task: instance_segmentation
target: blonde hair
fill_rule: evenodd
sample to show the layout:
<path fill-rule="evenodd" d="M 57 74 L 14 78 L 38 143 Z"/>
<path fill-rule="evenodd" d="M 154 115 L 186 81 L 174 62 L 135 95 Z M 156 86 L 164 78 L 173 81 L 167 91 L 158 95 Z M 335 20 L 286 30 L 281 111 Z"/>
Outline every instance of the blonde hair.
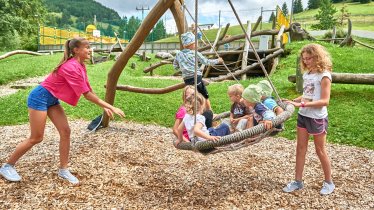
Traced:
<path fill-rule="evenodd" d="M 228 94 L 231 95 L 239 95 L 241 96 L 243 92 L 244 88 L 241 84 L 235 84 L 228 87 Z"/>
<path fill-rule="evenodd" d="M 186 111 L 187 113 L 192 115 L 196 113 L 194 113 L 195 107 L 195 96 L 194 94 L 192 95 L 187 97 L 185 101 L 185 105 Z M 205 105 L 205 98 L 199 93 L 198 92 L 196 97 L 197 99 L 197 108 L 196 106 L 197 113 L 200 113 L 203 109 Z"/>
<path fill-rule="evenodd" d="M 64 47 L 64 56 L 61 60 L 59 64 L 54 68 L 53 72 L 55 73 L 61 65 L 62 65 L 68 60 L 72 57 L 74 56 L 74 48 L 79 48 L 82 44 L 86 43 L 89 44 L 88 40 L 85 40 L 87 39 L 81 37 L 77 37 L 77 38 L 70 39 L 65 42 Z"/>
<path fill-rule="evenodd" d="M 318 44 L 309 44 L 304 46 L 301 50 L 300 55 L 301 59 L 300 60 L 300 64 L 302 71 L 310 70 L 312 69 L 307 69 L 307 68 L 301 56 L 305 53 L 309 54 L 314 57 L 315 61 L 315 67 L 318 72 L 323 72 L 326 70 L 331 72 L 332 70 L 332 63 L 330 54 L 327 51 L 324 47 Z"/>
<path fill-rule="evenodd" d="M 187 92 L 190 90 L 196 91 L 195 90 L 194 86 L 190 85 L 186 85 L 188 86 L 185 86 L 183 90 L 182 97 L 183 103 L 185 103 L 187 96 Z"/>

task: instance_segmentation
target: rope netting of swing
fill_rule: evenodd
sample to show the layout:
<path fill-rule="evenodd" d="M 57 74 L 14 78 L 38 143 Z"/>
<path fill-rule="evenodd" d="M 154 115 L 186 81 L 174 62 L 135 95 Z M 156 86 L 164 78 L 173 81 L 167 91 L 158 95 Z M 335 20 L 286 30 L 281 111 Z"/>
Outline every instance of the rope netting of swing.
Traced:
<path fill-rule="evenodd" d="M 289 104 L 286 104 L 282 102 L 277 102 L 285 111 L 277 116 L 272 120 L 273 128 L 267 131 L 262 123 L 261 123 L 253 127 L 221 137 L 218 141 L 199 141 L 194 144 L 190 142 L 182 142 L 177 145 L 175 145 L 177 149 L 186 150 L 190 150 L 201 153 L 206 154 L 212 154 L 225 151 L 233 151 L 259 142 L 266 137 L 273 135 L 283 130 L 275 128 L 283 123 L 289 119 L 292 115 L 295 109 L 293 105 Z M 217 116 L 214 120 L 227 117 L 229 116 L 229 112 L 224 112 Z"/>

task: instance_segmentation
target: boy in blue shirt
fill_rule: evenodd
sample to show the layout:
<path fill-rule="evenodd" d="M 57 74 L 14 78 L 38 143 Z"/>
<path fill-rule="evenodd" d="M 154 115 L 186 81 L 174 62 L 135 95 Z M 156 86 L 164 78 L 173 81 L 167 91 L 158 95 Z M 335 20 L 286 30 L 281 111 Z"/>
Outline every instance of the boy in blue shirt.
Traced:
<path fill-rule="evenodd" d="M 183 79 L 186 85 L 194 85 L 195 60 L 195 36 L 192 32 L 188 32 L 181 35 L 181 39 L 184 49 L 177 53 L 174 60 L 173 65 L 176 70 L 181 70 Z M 199 68 L 197 68 L 197 88 L 198 92 L 202 94 L 206 100 L 206 107 L 209 111 L 211 108 L 208 92 L 202 80 L 202 70 Z M 199 52 L 197 52 L 197 58 L 199 63 L 206 65 L 215 65 L 223 62 L 222 58 L 214 59 L 208 59 Z"/>
<path fill-rule="evenodd" d="M 283 112 L 284 111 L 282 107 L 279 106 L 272 96 L 272 92 L 273 90 L 268 80 L 261 80 L 257 85 L 261 90 L 261 96 L 262 94 L 261 100 L 264 105 L 268 108 L 272 110 L 277 116 Z"/>

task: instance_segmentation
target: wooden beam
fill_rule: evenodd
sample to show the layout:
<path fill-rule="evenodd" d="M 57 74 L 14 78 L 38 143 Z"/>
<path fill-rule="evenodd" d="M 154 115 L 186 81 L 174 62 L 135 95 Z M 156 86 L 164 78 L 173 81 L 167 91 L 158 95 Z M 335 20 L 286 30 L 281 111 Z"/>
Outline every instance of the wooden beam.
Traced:
<path fill-rule="evenodd" d="M 247 38 L 245 41 L 244 49 L 243 47 L 242 63 L 241 70 L 243 70 L 247 67 L 248 57 L 249 44 L 249 40 Z M 247 21 L 247 28 L 246 32 L 248 35 L 249 39 L 251 39 L 251 22 L 249 21 Z M 242 74 L 241 80 L 246 80 L 246 74 Z"/>
<path fill-rule="evenodd" d="M 279 32 L 279 30 L 273 29 L 275 30 L 270 30 L 254 31 L 251 33 L 251 37 L 253 37 L 263 35 L 277 35 Z M 238 40 L 243 39 L 245 38 L 245 34 L 243 33 L 244 34 L 234 35 L 229 38 L 218 42 L 217 45 L 218 46 L 222 45 L 226 43 L 230 43 L 230 42 Z M 211 46 L 205 46 L 200 48 L 197 50 L 201 52 L 207 50 L 211 48 Z M 285 27 L 284 32 L 289 32 L 290 29 Z"/>
<path fill-rule="evenodd" d="M 253 69 L 258 67 L 261 65 L 257 62 L 256 62 L 247 67 L 246 69 L 240 70 L 233 72 L 233 75 L 236 77 L 248 72 Z M 282 49 L 280 49 L 278 50 L 272 54 L 267 55 L 266 57 L 261 59 L 261 62 L 264 63 L 278 56 L 284 52 L 284 50 Z M 217 82 L 226 80 L 231 79 L 233 78 L 232 74 L 227 74 L 227 75 L 215 78 L 211 78 L 212 83 L 213 82 Z"/>
<path fill-rule="evenodd" d="M 120 55 L 118 59 L 114 64 L 108 74 L 108 79 L 106 84 L 107 86 L 105 97 L 105 101 L 110 104 L 114 104 L 116 88 L 119 77 L 129 60 L 139 48 L 162 15 L 175 3 L 175 0 L 159 0 L 142 22 L 140 26 L 134 36 L 124 50 Z M 107 127 L 109 123 L 109 117 L 104 113 L 103 122 L 103 126 Z"/>
<path fill-rule="evenodd" d="M 16 51 L 12 51 L 4 54 L 0 56 L 0 60 L 4 59 L 11 56 L 21 54 L 25 54 L 38 56 L 45 55 L 49 55 L 49 53 L 47 54 L 43 53 L 39 53 L 31 51 L 21 50 L 14 50 Z"/>

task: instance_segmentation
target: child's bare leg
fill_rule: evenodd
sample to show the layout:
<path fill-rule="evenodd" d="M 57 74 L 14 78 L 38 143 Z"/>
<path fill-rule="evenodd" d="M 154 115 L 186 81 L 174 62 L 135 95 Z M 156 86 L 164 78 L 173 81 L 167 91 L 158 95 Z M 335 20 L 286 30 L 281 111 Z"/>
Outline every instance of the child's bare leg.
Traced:
<path fill-rule="evenodd" d="M 253 123 L 253 116 L 250 116 L 247 121 L 246 128 L 246 129 L 250 128 L 254 126 Z"/>
<path fill-rule="evenodd" d="M 318 156 L 321 163 L 325 178 L 325 181 L 331 182 L 332 181 L 331 174 L 331 165 L 326 149 L 325 145 L 326 141 L 326 135 L 325 133 L 323 134 L 314 136 L 314 141 L 316 152 Z"/>
<path fill-rule="evenodd" d="M 205 102 L 206 110 L 212 110 L 213 111 L 211 108 L 211 104 L 209 99 L 206 99 L 206 104 Z"/>
<path fill-rule="evenodd" d="M 14 165 L 18 160 L 21 157 L 28 151 L 36 144 L 40 143 L 43 139 L 44 133 L 45 123 L 46 125 L 47 112 L 45 111 L 40 111 L 32 109 L 29 109 L 29 117 L 31 133 L 29 138 L 28 138 L 19 144 L 17 145 L 16 149 L 12 154 L 7 162 L 8 163 L 12 165 Z"/>
<path fill-rule="evenodd" d="M 305 163 L 305 158 L 307 150 L 308 144 L 309 135 L 306 129 L 298 128 L 297 129 L 297 142 L 296 155 L 295 180 L 298 181 L 302 181 L 302 177 Z"/>

